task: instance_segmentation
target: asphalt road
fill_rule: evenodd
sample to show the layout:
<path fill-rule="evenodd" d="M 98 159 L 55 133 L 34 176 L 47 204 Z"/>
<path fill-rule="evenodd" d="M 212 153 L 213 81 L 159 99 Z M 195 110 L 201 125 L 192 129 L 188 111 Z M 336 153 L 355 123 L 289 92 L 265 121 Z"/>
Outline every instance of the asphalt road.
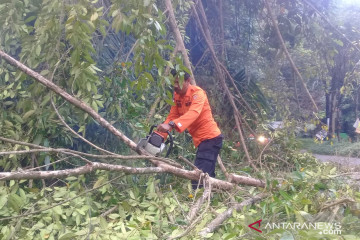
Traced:
<path fill-rule="evenodd" d="M 360 166 L 360 158 L 357 158 L 340 156 L 324 155 L 314 154 L 312 155 L 322 162 L 332 162 L 337 163 L 341 165 L 348 166 Z"/>

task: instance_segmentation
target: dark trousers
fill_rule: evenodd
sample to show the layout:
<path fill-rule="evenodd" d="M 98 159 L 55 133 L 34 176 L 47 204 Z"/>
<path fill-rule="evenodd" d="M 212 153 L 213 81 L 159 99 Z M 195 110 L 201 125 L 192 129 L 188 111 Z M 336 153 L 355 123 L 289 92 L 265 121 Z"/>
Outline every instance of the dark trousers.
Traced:
<path fill-rule="evenodd" d="M 221 133 L 220 135 L 214 138 L 202 141 L 199 145 L 197 151 L 196 156 L 195 163 L 194 163 L 197 168 L 201 170 L 205 173 L 208 173 L 210 177 L 215 177 L 215 168 L 217 160 L 217 158 L 223 143 L 223 136 Z M 193 189 L 197 189 L 198 181 L 192 181 L 192 185 Z M 201 181 L 198 187 L 202 187 Z"/>

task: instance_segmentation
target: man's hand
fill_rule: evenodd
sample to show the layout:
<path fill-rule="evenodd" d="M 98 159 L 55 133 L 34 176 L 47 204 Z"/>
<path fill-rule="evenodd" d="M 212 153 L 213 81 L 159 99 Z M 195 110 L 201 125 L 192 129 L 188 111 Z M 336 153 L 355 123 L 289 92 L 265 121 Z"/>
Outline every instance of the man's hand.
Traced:
<path fill-rule="evenodd" d="M 165 123 L 161 123 L 163 124 L 159 124 L 157 127 L 157 130 L 160 132 L 164 132 L 171 131 L 172 129 L 172 128 L 169 124 Z"/>

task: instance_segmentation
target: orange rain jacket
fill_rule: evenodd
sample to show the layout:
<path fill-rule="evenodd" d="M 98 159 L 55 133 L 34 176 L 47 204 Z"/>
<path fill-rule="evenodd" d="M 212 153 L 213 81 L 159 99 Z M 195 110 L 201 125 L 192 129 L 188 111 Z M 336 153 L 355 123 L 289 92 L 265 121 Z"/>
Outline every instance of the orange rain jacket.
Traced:
<path fill-rule="evenodd" d="M 174 101 L 175 105 L 171 107 L 170 112 L 164 123 L 169 123 L 167 122 L 173 121 L 176 125 L 175 130 L 181 133 L 187 128 L 192 137 L 196 148 L 202 141 L 216 137 L 221 134 L 221 132 L 213 118 L 210 106 L 205 91 L 199 87 L 191 85 L 189 85 L 186 93 L 183 97 L 174 92 Z M 165 137 L 168 134 L 161 134 Z"/>

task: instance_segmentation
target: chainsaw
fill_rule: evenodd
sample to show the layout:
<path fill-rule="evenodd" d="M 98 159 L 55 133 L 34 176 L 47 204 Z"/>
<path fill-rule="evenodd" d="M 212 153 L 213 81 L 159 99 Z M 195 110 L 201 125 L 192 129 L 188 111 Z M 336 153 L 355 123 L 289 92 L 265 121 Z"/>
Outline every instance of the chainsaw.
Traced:
<path fill-rule="evenodd" d="M 158 125 L 154 125 L 150 127 L 149 135 L 144 138 L 140 139 L 140 140 L 137 145 L 137 149 L 143 149 L 147 152 L 154 156 L 159 156 L 160 153 L 165 149 L 166 145 L 170 144 L 166 153 L 165 158 L 168 157 L 171 152 L 173 148 L 173 138 L 170 132 L 168 130 L 167 132 L 169 139 L 165 142 L 164 138 L 159 134 L 155 132 L 153 132 L 153 129 Z"/>

